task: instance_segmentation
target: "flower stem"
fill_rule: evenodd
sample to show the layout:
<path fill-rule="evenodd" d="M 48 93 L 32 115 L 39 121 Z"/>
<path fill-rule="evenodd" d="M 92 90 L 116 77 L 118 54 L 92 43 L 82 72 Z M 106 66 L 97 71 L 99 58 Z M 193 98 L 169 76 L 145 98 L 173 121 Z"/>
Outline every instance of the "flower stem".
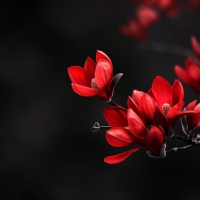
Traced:
<path fill-rule="evenodd" d="M 121 106 L 116 103 L 111 99 L 110 99 L 106 102 L 109 104 L 113 106 Z"/>

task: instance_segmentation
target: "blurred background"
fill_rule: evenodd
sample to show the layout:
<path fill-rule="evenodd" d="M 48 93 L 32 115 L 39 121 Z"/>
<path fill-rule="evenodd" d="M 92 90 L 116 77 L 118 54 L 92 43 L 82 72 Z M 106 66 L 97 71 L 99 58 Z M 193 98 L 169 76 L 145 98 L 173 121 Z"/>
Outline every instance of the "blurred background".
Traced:
<path fill-rule="evenodd" d="M 89 131 L 96 120 L 102 125 L 106 125 L 103 115 L 103 109 L 109 106 L 95 97 L 89 98 L 80 97 L 71 90 L 71 83 L 66 69 L 73 65 L 83 66 L 88 55 L 95 60 L 96 49 L 104 52 L 111 58 L 114 68 L 114 75 L 120 72 L 124 74 L 116 88 L 113 100 L 126 108 L 127 97 L 132 94 L 132 89 L 137 89 L 147 92 L 151 86 L 153 79 L 158 75 L 162 76 L 172 83 L 176 77 L 174 70 L 175 63 L 183 66 L 186 56 L 176 53 L 165 52 L 144 47 L 146 43 L 134 40 L 120 33 L 119 26 L 126 24 L 127 18 L 134 18 L 134 12 L 136 4 L 125 1 L 110 1 L 97 2 L 90 0 L 85 1 L 71 0 L 27 0 L 8 0 L 0 2 L 0 88 L 1 96 L 0 113 L 1 117 L 0 124 L 0 174 L 1 180 L 0 199 L 5 200 L 34 200 L 38 199 L 57 200 L 116 200 L 171 199 L 196 200 L 200 199 L 200 172 L 200 149 L 195 147 L 169 155 L 164 159 L 151 159 L 144 150 L 131 155 L 126 161 L 112 166 L 103 162 L 104 157 L 125 151 L 123 149 L 111 147 L 105 140 L 105 129 L 95 133 Z M 171 18 L 161 15 L 160 20 L 149 29 L 149 41 L 166 45 L 178 45 L 192 52 L 190 37 L 194 35 L 200 42 L 200 9 L 191 12 L 183 11 L 176 18 Z M 183 83 L 185 91 L 185 100 L 186 104 L 197 98 L 196 94 Z M 169 141 L 169 147 L 175 145 L 184 146 L 185 142 Z M 181 132 L 179 124 L 176 128 L 177 132 Z"/>

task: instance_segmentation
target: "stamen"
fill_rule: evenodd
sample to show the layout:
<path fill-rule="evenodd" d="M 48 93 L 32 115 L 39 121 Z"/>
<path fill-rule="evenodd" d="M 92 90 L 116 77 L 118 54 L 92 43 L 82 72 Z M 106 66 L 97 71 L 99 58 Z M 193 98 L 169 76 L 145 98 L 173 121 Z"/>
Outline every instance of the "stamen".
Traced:
<path fill-rule="evenodd" d="M 162 112 L 165 117 L 166 117 L 167 114 L 171 107 L 168 103 L 166 103 L 162 105 Z"/>
<path fill-rule="evenodd" d="M 97 85 L 94 77 L 91 81 L 91 87 L 97 90 L 100 90 Z"/>

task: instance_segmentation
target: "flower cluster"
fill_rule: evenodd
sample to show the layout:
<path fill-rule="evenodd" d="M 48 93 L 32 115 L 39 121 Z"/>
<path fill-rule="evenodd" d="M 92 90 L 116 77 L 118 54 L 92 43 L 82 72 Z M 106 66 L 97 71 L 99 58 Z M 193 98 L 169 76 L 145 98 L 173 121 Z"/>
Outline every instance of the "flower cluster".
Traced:
<path fill-rule="evenodd" d="M 148 32 L 152 25 L 156 23 L 159 19 L 163 13 L 168 17 L 172 18 L 176 17 L 184 10 L 192 11 L 200 8 L 200 1 L 198 0 L 186 0 L 188 1 L 182 0 L 129 0 L 129 2 L 133 2 L 138 4 L 139 5 L 136 9 L 136 15 L 137 19 L 136 20 L 132 19 L 128 19 L 127 21 L 127 25 L 124 25 L 120 27 L 120 32 L 125 35 L 131 38 L 133 38 L 137 40 L 148 40 Z"/>
<path fill-rule="evenodd" d="M 200 1 L 198 0 L 128 0 L 128 2 L 132 2 L 137 4 L 138 6 L 136 10 L 136 20 L 132 19 L 131 18 L 127 20 L 127 24 L 126 25 L 122 25 L 119 30 L 123 34 L 131 38 L 133 38 L 137 40 L 148 40 L 148 31 L 152 25 L 156 23 L 162 14 L 163 13 L 168 17 L 173 18 L 178 16 L 183 10 L 192 11 L 193 11 L 200 8 Z M 94 0 L 97 2 L 103 2 L 103 0 Z"/>
<path fill-rule="evenodd" d="M 153 81 L 152 85 L 148 92 L 145 92 L 134 89 L 131 97 L 129 96 L 127 100 L 127 108 L 123 108 L 112 101 L 112 97 L 114 92 L 114 88 L 120 79 L 122 75 L 121 73 L 113 77 L 113 68 L 111 60 L 106 54 L 101 51 L 97 51 L 96 56 L 96 64 L 92 59 L 88 57 L 83 68 L 78 66 L 72 66 L 68 68 L 69 76 L 72 82 L 72 88 L 78 95 L 86 97 L 96 96 L 101 100 L 105 100 L 112 106 L 104 109 L 103 113 L 108 125 L 106 133 L 106 141 L 112 146 L 116 147 L 133 146 L 130 150 L 116 155 L 109 156 L 104 159 L 105 163 L 114 164 L 124 161 L 129 155 L 141 149 L 146 149 L 149 156 L 155 158 L 164 158 L 168 152 L 172 150 L 167 151 L 166 146 L 165 137 L 169 136 L 178 138 L 179 137 L 173 133 L 173 129 L 180 118 L 181 120 L 183 131 L 186 136 L 185 140 L 191 143 L 199 144 L 199 140 L 197 134 L 200 128 L 199 126 L 200 120 L 200 104 L 196 104 L 196 100 L 189 103 L 184 110 L 184 90 L 182 85 L 179 80 L 175 80 L 172 85 L 165 79 L 158 75 Z M 193 41 L 193 46 L 197 55 L 199 55 L 199 47 L 196 41 Z M 102 127 L 97 123 L 92 130 L 98 130 Z M 178 65 L 174 68 L 179 73 L 181 69 Z M 195 70 L 191 66 L 187 64 L 191 70 Z M 175 151 L 177 148 L 172 149 Z M 194 83 L 192 78 L 192 83 Z"/>

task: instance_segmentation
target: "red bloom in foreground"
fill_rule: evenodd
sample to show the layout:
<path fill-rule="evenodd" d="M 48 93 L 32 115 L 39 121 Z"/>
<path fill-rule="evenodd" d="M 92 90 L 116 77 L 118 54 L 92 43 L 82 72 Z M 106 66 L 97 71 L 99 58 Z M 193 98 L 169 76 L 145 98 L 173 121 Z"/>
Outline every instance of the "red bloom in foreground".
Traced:
<path fill-rule="evenodd" d="M 81 96 L 88 97 L 94 96 L 97 95 L 100 99 L 105 100 L 107 100 L 111 98 L 113 94 L 113 91 L 117 81 L 119 80 L 119 76 L 123 75 L 121 74 L 116 75 L 118 79 L 118 80 L 114 79 L 113 78 L 113 68 L 112 63 L 110 59 L 106 54 L 101 51 L 97 51 L 96 56 L 96 64 L 89 56 L 87 59 L 83 68 L 79 66 L 72 66 L 68 68 L 68 73 L 70 78 L 72 82 L 72 88 L 74 92 Z"/>
<path fill-rule="evenodd" d="M 192 36 L 191 39 L 191 41 L 194 53 L 195 53 L 196 57 L 200 60 L 200 46 L 198 42 L 194 36 Z"/>
<path fill-rule="evenodd" d="M 148 30 L 151 26 L 153 24 L 157 21 L 159 17 L 157 13 L 153 10 L 147 7 L 142 7 L 138 9 L 136 13 L 137 17 L 137 21 L 129 18 L 128 23 L 126 26 L 121 26 L 120 28 L 120 32 L 121 30 L 122 34 L 126 35 L 137 40 L 145 40 L 149 37 L 147 37 L 147 32 Z"/>
<path fill-rule="evenodd" d="M 135 144 L 140 146 L 139 147 L 135 147 L 125 152 L 116 155 L 105 157 L 104 161 L 109 164 L 115 164 L 124 161 L 130 154 L 135 152 L 142 148 L 150 150 L 150 156 L 165 157 L 163 146 L 165 142 L 164 131 L 160 125 L 158 129 L 156 126 L 153 126 L 147 131 L 145 123 L 130 107 L 127 112 L 127 110 L 123 108 L 118 106 L 108 108 L 104 109 L 104 115 L 107 122 L 112 128 L 106 132 L 106 139 L 108 143 L 112 146 L 117 147 L 122 147 L 131 145 Z"/>
<path fill-rule="evenodd" d="M 179 79 L 185 83 L 193 89 L 196 93 L 200 93 L 200 69 L 197 65 L 191 58 L 187 58 L 185 62 L 185 69 L 182 68 L 178 65 L 177 64 L 174 68 L 175 72 Z"/>

